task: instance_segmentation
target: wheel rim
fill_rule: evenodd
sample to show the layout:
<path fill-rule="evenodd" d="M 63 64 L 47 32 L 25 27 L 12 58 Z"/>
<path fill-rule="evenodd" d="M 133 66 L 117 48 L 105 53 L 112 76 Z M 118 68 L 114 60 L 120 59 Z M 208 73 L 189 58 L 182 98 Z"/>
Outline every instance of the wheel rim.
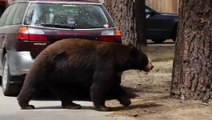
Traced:
<path fill-rule="evenodd" d="M 7 61 L 6 59 L 3 70 L 2 83 L 3 90 L 5 91 L 7 87 L 8 81 L 8 70 Z"/>

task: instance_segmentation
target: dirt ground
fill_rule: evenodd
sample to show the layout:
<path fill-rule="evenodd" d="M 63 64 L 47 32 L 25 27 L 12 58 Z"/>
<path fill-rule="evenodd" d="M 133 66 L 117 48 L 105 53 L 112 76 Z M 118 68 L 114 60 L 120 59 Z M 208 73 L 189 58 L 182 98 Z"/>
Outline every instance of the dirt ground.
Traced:
<path fill-rule="evenodd" d="M 208 105 L 204 105 L 197 101 L 183 101 L 175 99 L 171 99 L 169 96 L 170 88 L 172 73 L 172 68 L 174 53 L 174 45 L 157 46 L 153 45 L 148 45 L 143 51 L 148 54 L 149 58 L 151 59 L 154 66 L 153 70 L 147 74 L 143 72 L 132 70 L 127 71 L 123 73 L 122 80 L 122 85 L 128 87 L 129 91 L 134 93 L 138 96 L 132 99 L 132 103 L 130 107 L 124 108 L 119 104 L 115 101 L 111 101 L 107 102 L 108 106 L 111 106 L 114 111 L 115 109 L 114 116 L 121 115 L 132 117 L 138 120 L 212 120 L 212 102 L 210 101 Z"/>

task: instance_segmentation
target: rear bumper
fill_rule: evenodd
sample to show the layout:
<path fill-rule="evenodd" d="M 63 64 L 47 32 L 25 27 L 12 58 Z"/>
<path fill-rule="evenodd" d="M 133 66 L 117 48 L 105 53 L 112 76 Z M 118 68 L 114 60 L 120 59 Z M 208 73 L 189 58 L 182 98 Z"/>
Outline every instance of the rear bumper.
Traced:
<path fill-rule="evenodd" d="M 8 58 L 8 62 L 10 75 L 15 76 L 25 75 L 29 70 L 33 62 L 33 58 L 31 56 L 30 52 L 26 51 L 16 52 L 18 51 L 7 51 Z"/>

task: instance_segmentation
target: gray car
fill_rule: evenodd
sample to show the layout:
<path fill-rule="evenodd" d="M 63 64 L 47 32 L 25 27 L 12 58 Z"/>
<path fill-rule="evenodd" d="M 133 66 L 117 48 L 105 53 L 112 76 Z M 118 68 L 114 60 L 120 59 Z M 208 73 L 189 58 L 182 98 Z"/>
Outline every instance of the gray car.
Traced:
<path fill-rule="evenodd" d="M 77 1 L 68 0 L 66 1 L 61 1 L 57 0 L 51 1 L 46 0 L 26 1 L 22 1 L 20 2 L 16 2 L 10 5 L 5 11 L 2 16 L 0 20 L 0 74 L 2 77 L 2 87 L 4 95 L 10 96 L 18 94 L 22 86 L 25 76 L 29 70 L 34 60 L 39 53 L 50 44 L 62 39 L 71 38 L 80 38 L 98 41 L 121 43 L 121 37 L 120 33 L 116 28 L 110 16 L 104 6 L 100 2 L 91 0 Z"/>

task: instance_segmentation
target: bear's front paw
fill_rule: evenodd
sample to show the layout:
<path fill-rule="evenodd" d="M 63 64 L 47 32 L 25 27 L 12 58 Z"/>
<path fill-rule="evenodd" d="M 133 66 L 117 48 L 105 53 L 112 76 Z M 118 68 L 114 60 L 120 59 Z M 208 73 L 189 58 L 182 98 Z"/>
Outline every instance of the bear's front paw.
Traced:
<path fill-rule="evenodd" d="M 21 107 L 21 109 L 25 110 L 30 109 L 34 109 L 36 108 L 32 105 L 28 105 L 28 106 Z"/>
<path fill-rule="evenodd" d="M 62 106 L 64 107 L 62 108 L 69 109 L 81 109 L 81 106 L 77 104 L 73 103 L 71 104 Z"/>
<path fill-rule="evenodd" d="M 122 104 L 124 106 L 129 106 L 131 104 L 131 100 L 129 98 L 125 97 L 122 97 L 118 99 L 121 105 Z"/>

